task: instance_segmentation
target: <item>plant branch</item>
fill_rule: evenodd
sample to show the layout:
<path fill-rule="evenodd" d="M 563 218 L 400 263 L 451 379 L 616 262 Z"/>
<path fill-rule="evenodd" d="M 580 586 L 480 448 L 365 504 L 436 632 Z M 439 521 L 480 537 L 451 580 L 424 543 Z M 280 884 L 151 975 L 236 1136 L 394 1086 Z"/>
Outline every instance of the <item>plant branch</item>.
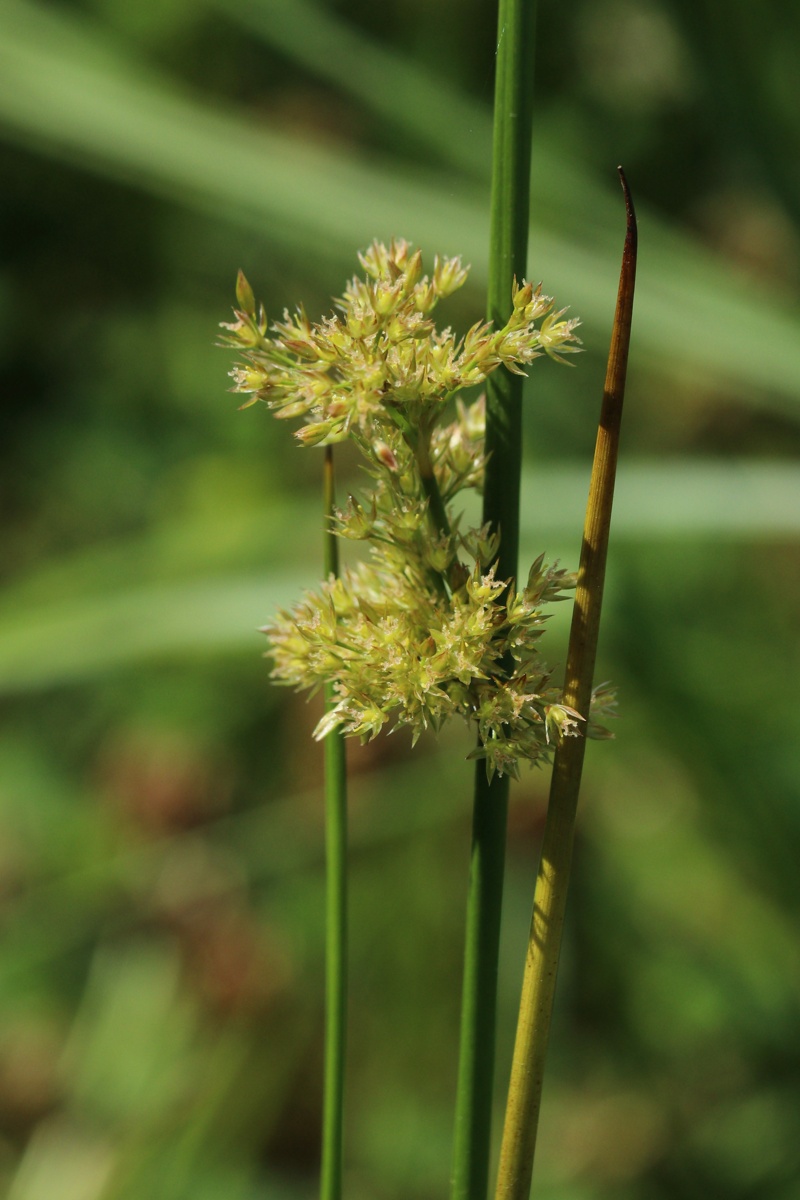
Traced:
<path fill-rule="evenodd" d="M 502 1143 L 496 1200 L 528 1200 L 532 1176 L 545 1060 L 547 1050 L 572 853 L 579 790 L 586 743 L 586 737 L 564 738 L 555 755 L 546 825 L 537 880 Z M 564 701 L 588 721 L 597 648 L 632 317 L 637 248 L 636 219 L 627 182 L 620 167 L 619 171 L 626 202 L 627 226 L 616 310 L 593 466 L 567 660 Z"/>

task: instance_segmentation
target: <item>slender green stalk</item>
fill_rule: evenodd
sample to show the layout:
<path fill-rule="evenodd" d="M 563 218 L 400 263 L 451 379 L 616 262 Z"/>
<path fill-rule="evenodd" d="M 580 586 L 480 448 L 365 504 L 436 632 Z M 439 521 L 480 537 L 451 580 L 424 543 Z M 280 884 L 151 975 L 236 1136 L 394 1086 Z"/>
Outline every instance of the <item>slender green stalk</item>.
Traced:
<path fill-rule="evenodd" d="M 508 778 L 496 776 L 488 783 L 484 764 L 479 760 L 476 767 L 455 1125 L 452 1200 L 485 1200 L 488 1183 L 494 1065 L 497 975 L 508 799 Z M 535 18 L 535 0 L 499 0 L 491 204 L 490 267 L 487 314 L 499 329 L 510 315 L 512 281 L 525 275 L 528 236 Z M 502 537 L 497 571 L 500 579 L 516 578 L 519 535 L 519 502 L 521 459 L 521 378 L 501 368 L 487 380 L 486 448 L 489 453 L 484 494 L 484 521 L 501 530 Z"/>
<path fill-rule="evenodd" d="M 430 518 L 437 533 L 449 535 L 450 531 L 450 525 L 446 510 L 436 478 L 430 454 L 430 448 L 429 443 L 423 440 L 418 446 L 416 455 L 422 484 L 428 501 Z"/>
<path fill-rule="evenodd" d="M 546 826 L 536 886 L 498 1176 L 496 1200 L 529 1200 L 545 1059 L 547 1049 L 571 861 L 578 798 L 586 741 L 582 736 L 563 740 L 555 756 Z M 625 177 L 620 168 L 627 210 L 627 228 L 615 317 L 593 467 L 567 661 L 564 701 L 588 720 L 599 628 L 630 334 L 636 264 L 637 234 L 635 216 Z"/>
<path fill-rule="evenodd" d="M 345 747 L 343 736 L 337 728 L 325 736 L 326 876 L 326 1006 L 321 1185 L 321 1200 L 341 1200 L 347 976 L 347 878 L 346 873 L 347 807 Z M 338 542 L 330 527 L 335 502 L 332 446 L 325 447 L 324 475 L 324 566 L 326 578 L 338 574 Z M 328 709 L 335 704 L 332 683 L 325 686 L 325 702 Z"/>

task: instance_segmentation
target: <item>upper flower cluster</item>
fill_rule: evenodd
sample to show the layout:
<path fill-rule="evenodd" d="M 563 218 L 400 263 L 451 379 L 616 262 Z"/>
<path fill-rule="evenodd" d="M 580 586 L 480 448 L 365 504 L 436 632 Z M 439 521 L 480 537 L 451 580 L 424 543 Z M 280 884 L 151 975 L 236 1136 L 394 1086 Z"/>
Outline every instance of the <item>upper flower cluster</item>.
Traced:
<path fill-rule="evenodd" d="M 459 258 L 436 259 L 432 276 L 423 274 L 422 255 L 403 240 L 393 240 L 389 248 L 376 242 L 360 258 L 366 278 L 353 278 L 336 304 L 339 312 L 313 325 L 302 308 L 268 328 L 263 308 L 256 309 L 253 293 L 242 274 L 238 279 L 236 322 L 226 325 L 226 343 L 243 351 L 247 361 L 232 372 L 236 391 L 251 395 L 243 407 L 263 399 L 279 417 L 304 417 L 307 421 L 295 434 L 305 445 L 332 443 L 351 436 L 362 442 L 380 438 L 388 425 L 404 432 L 432 427 L 448 399 L 458 390 L 480 384 L 501 364 L 516 372 L 545 352 L 556 358 L 577 349 L 576 320 L 562 320 L 563 312 L 553 312 L 553 300 L 530 284 L 514 285 L 512 314 L 504 328 L 495 331 L 487 322 L 478 322 L 460 340 L 449 327 L 438 333 L 430 316 L 436 305 L 463 285 L 468 275 Z"/>
<path fill-rule="evenodd" d="M 399 239 L 387 247 L 376 242 L 359 258 L 366 276 L 350 281 L 333 315 L 313 325 L 302 308 L 270 326 L 243 275 L 238 278 L 236 321 L 226 325 L 225 343 L 242 350 L 245 362 L 234 369 L 235 390 L 265 401 L 277 416 L 306 418 L 296 435 L 306 445 L 353 439 L 367 459 L 372 490 L 337 513 L 333 526 L 338 536 L 367 542 L 368 559 L 339 578 L 330 578 L 267 628 L 278 681 L 305 688 L 333 682 L 337 701 L 316 729 L 320 738 L 333 728 L 370 738 L 387 724 L 410 726 L 414 739 L 427 727 L 437 729 L 448 716 L 458 714 L 478 728 L 476 756 L 485 758 L 488 773 L 517 772 L 519 760 L 538 761 L 561 736 L 579 733 L 580 716 L 563 704 L 537 649 L 546 617 L 542 609 L 574 585 L 574 577 L 537 559 L 522 590 L 494 575 L 500 533 L 488 527 L 462 530 L 449 504 L 461 489 L 481 486 L 484 464 L 484 398 L 465 404 L 455 393 L 483 382 L 501 364 L 518 373 L 544 352 L 558 359 L 578 348 L 574 321 L 553 310 L 553 301 L 530 284 L 514 285 L 511 316 L 502 330 L 480 321 L 461 339 L 448 328 L 438 332 L 430 316 L 437 303 L 463 285 L 467 272 L 458 258 L 435 260 L 432 276 L 423 274 L 422 257 Z"/>

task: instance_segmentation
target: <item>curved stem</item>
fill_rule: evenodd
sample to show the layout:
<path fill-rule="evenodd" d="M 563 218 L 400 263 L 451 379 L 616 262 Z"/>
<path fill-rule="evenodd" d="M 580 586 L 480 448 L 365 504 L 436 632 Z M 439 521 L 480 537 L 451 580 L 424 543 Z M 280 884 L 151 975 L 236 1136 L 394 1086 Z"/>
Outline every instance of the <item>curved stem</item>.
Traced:
<path fill-rule="evenodd" d="M 545 1060 L 548 1042 L 572 854 L 578 797 L 586 742 L 585 737 L 569 737 L 557 749 L 552 777 L 548 811 L 536 887 L 501 1151 L 496 1200 L 529 1200 Z M 567 661 L 564 702 L 588 720 L 598 637 L 631 325 L 635 275 L 637 239 L 635 215 L 625 176 L 619 169 L 626 200 L 627 228 L 615 319 L 593 467 Z"/>
<path fill-rule="evenodd" d="M 346 765 L 344 737 L 336 728 L 325 737 L 326 878 L 326 995 L 323 1115 L 320 1200 L 341 1200 L 347 979 L 347 877 L 346 873 L 347 819 Z M 338 542 L 331 528 L 334 505 L 334 479 L 332 446 L 325 447 L 324 477 L 324 565 L 326 578 L 338 574 Z M 332 708 L 336 700 L 332 684 L 325 684 L 325 708 Z"/>
<path fill-rule="evenodd" d="M 456 1111 L 452 1200 L 485 1200 L 488 1183 L 494 1067 L 497 976 L 505 851 L 508 777 L 496 776 L 489 783 L 483 761 L 476 764 Z M 528 235 L 535 17 L 535 0 L 499 0 L 494 120 L 489 281 L 487 316 L 499 330 L 511 312 L 512 282 L 525 274 Z M 487 457 L 483 518 L 502 534 L 497 570 L 500 579 L 517 577 L 521 456 L 521 409 L 522 379 L 501 368 L 487 379 L 486 453 Z"/>

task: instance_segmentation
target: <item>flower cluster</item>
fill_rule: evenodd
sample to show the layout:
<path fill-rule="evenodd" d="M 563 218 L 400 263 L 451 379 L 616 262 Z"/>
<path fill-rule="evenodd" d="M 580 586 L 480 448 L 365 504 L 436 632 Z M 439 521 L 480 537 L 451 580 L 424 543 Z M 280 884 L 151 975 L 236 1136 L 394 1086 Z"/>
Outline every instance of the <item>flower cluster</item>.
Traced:
<path fill-rule="evenodd" d="M 432 278 L 422 274 L 422 256 L 399 239 L 388 248 L 376 242 L 360 258 L 367 278 L 353 278 L 336 304 L 340 312 L 313 326 L 302 308 L 273 325 L 268 337 L 266 314 L 256 307 L 251 289 L 240 273 L 237 289 L 237 322 L 224 326 L 229 332 L 228 343 L 246 351 L 247 364 L 234 370 L 235 390 L 252 396 L 244 406 L 263 399 L 279 418 L 306 417 L 306 424 L 295 434 L 305 445 L 333 443 L 351 436 L 361 443 L 379 438 L 382 430 L 430 431 L 447 400 L 457 391 L 483 382 L 501 363 L 517 372 L 545 351 L 555 357 L 576 349 L 575 320 L 560 320 L 564 312 L 552 313 L 552 300 L 528 284 L 514 287 L 512 315 L 504 328 L 494 332 L 486 322 L 477 322 L 460 341 L 449 328 L 437 333 L 430 316 L 437 303 L 463 285 L 468 274 L 458 258 L 436 260 Z M 540 329 L 533 323 L 543 317 Z"/>
<path fill-rule="evenodd" d="M 368 558 L 339 578 L 332 577 L 267 627 L 277 681 L 309 689 L 332 681 L 337 699 L 315 730 L 320 738 L 335 728 L 370 739 L 384 727 L 409 726 L 414 739 L 457 713 L 477 727 L 479 745 L 472 756 L 485 758 L 487 771 L 516 774 L 520 760 L 539 761 L 561 737 L 579 733 L 581 717 L 563 704 L 538 651 L 547 606 L 575 585 L 573 576 L 537 558 L 522 591 L 494 574 L 500 535 L 488 527 L 462 530 L 449 505 L 460 490 L 480 487 L 485 463 L 483 398 L 466 403 L 455 393 L 482 383 L 500 364 L 518 373 L 543 352 L 557 359 L 578 349 L 575 327 L 540 289 L 526 283 L 514 286 L 512 314 L 502 330 L 480 321 L 461 339 L 448 328 L 438 332 L 430 316 L 437 303 L 463 285 L 467 272 L 458 259 L 436 259 L 432 276 L 423 274 L 422 257 L 397 239 L 388 247 L 375 242 L 360 258 L 366 276 L 350 281 L 333 315 L 314 325 L 301 309 L 270 326 L 243 275 L 238 277 L 236 321 L 225 325 L 225 343 L 241 351 L 245 361 L 234 369 L 235 391 L 249 395 L 242 408 L 261 399 L 281 418 L 304 417 L 296 436 L 305 446 L 352 440 L 365 456 L 372 487 L 336 514 L 335 533 L 368 544 Z"/>

